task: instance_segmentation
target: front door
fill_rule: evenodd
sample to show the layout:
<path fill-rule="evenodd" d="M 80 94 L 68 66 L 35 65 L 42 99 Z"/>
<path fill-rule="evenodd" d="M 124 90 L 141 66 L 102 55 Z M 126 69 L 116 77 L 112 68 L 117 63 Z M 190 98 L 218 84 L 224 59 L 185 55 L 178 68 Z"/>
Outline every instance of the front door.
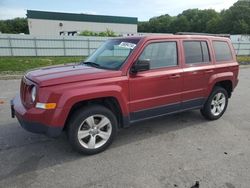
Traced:
<path fill-rule="evenodd" d="M 182 69 L 179 63 L 178 58 L 178 54 L 177 41 L 171 40 L 167 41 L 156 41 L 148 43 L 144 49 L 136 62 L 139 60 L 150 60 L 150 70 L 136 73 L 137 74 L 130 74 L 129 83 L 130 99 L 129 106 L 131 114 L 131 121 L 145 119 L 170 113 L 179 110 L 181 103 L 182 79 Z"/>

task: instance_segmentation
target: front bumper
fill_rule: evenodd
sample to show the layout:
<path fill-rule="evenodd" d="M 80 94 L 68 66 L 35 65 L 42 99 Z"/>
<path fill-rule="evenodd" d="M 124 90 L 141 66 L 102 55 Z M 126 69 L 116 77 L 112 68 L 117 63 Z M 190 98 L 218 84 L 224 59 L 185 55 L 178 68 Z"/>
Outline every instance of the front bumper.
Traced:
<path fill-rule="evenodd" d="M 57 127 L 51 127 L 35 122 L 31 122 L 24 119 L 19 115 L 17 113 L 16 116 L 21 126 L 26 130 L 30 132 L 35 133 L 44 134 L 50 137 L 56 137 L 60 135 L 62 131 L 62 129 Z"/>
<path fill-rule="evenodd" d="M 34 121 L 34 117 L 35 118 L 39 117 L 39 114 L 25 109 L 21 102 L 20 96 L 16 96 L 12 101 L 11 99 L 11 116 L 14 118 L 16 116 L 21 126 L 22 127 L 26 130 L 30 132 L 35 133 L 44 134 L 50 137 L 56 137 L 60 135 L 63 129 L 63 127 L 61 126 L 51 126 L 41 123 L 38 118 L 37 121 Z M 44 118 L 44 114 L 41 114 L 41 118 Z"/>

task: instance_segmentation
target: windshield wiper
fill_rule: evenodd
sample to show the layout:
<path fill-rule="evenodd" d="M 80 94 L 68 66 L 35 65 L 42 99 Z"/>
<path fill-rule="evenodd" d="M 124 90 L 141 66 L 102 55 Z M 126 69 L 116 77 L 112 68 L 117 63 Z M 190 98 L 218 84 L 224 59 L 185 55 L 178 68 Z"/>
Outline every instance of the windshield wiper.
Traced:
<path fill-rule="evenodd" d="M 82 62 L 83 64 L 97 68 L 101 68 L 102 67 L 98 64 L 94 62 Z"/>

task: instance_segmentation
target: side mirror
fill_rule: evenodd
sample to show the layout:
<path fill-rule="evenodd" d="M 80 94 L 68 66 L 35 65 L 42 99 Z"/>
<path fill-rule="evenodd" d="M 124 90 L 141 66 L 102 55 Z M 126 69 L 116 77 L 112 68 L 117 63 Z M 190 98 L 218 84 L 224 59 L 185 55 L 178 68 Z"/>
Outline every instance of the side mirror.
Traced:
<path fill-rule="evenodd" d="M 150 60 L 148 59 L 144 59 L 146 60 L 138 60 L 132 67 L 131 72 L 135 74 L 138 72 L 150 70 Z"/>

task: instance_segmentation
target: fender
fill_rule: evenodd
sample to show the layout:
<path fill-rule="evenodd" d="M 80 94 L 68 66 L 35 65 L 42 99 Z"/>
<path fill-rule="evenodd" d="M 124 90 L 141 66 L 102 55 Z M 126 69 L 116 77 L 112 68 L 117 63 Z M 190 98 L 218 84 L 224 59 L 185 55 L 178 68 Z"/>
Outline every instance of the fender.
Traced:
<path fill-rule="evenodd" d="M 60 116 L 60 124 L 64 124 L 67 118 L 69 113 L 73 106 L 75 104 L 79 102 L 94 99 L 109 97 L 113 97 L 116 98 L 120 106 L 123 116 L 128 116 L 129 112 L 128 106 L 126 101 L 128 101 L 127 96 L 123 95 L 128 92 L 124 91 L 122 91 L 123 89 L 121 86 L 117 85 L 105 85 L 103 86 L 99 86 L 89 87 L 83 88 L 85 89 L 79 88 L 65 91 L 58 102 L 58 108 L 62 108 L 63 109 Z"/>
<path fill-rule="evenodd" d="M 208 83 L 208 87 L 206 92 L 206 96 L 208 97 L 212 91 L 216 83 L 223 81 L 229 80 L 230 81 L 233 83 L 234 77 L 233 72 L 225 72 L 221 73 L 215 74 L 211 76 Z"/>

